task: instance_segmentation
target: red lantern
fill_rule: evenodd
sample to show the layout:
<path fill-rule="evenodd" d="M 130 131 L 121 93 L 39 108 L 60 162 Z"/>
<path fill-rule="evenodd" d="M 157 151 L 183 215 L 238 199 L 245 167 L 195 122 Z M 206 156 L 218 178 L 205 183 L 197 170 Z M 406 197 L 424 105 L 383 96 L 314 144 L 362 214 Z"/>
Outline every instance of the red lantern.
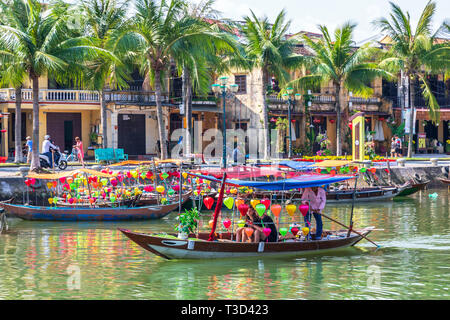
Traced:
<path fill-rule="evenodd" d="M 294 123 L 297 121 L 294 119 L 292 119 L 291 122 Z"/>
<path fill-rule="evenodd" d="M 335 122 L 335 119 L 331 119 L 328 121 L 332 124 L 336 123 Z"/>
<path fill-rule="evenodd" d="M 214 199 L 211 197 L 205 197 L 203 200 L 204 203 L 208 210 L 210 210 L 212 207 L 214 203 Z"/>
<path fill-rule="evenodd" d="M 352 126 L 353 128 L 352 123 L 348 123 L 350 124 L 348 125 L 351 130 L 352 130 Z"/>

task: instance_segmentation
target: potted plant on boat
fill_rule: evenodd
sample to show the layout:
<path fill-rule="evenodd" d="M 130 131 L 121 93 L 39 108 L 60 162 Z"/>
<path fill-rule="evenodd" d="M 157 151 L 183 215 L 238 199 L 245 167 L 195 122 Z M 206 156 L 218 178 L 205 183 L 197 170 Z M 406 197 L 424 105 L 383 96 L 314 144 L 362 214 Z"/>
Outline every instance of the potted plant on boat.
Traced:
<path fill-rule="evenodd" d="M 179 223 L 176 227 L 175 225 L 175 230 L 178 231 L 178 238 L 183 239 L 187 239 L 189 234 L 191 233 L 195 233 L 196 229 L 198 225 L 199 213 L 197 209 L 198 208 L 193 208 L 190 210 L 185 209 L 185 212 L 180 214 L 176 219 L 180 222 Z"/>

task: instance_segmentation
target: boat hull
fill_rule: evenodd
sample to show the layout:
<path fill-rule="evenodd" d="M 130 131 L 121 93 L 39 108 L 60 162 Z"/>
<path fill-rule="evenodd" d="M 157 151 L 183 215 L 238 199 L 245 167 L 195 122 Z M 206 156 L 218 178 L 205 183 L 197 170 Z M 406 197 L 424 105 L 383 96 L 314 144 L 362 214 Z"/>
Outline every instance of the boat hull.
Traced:
<path fill-rule="evenodd" d="M 174 210 L 178 208 L 178 203 L 163 205 L 139 207 L 127 208 L 129 207 L 105 208 L 96 208 L 44 207 L 21 205 L 15 205 L 3 203 L 0 206 L 8 212 L 10 216 L 20 218 L 24 220 L 51 221 L 122 221 L 159 219 L 167 215 Z"/>
<path fill-rule="evenodd" d="M 137 233 L 122 229 L 118 229 L 131 240 L 139 245 L 146 250 L 166 259 L 215 259 L 263 257 L 277 257 L 295 255 L 315 254 L 347 247 L 354 245 L 363 238 L 359 235 L 352 233 L 350 237 L 341 237 L 336 239 L 330 240 L 294 241 L 290 242 L 271 242 L 249 243 L 235 242 L 229 240 L 229 234 L 219 234 L 227 239 L 219 239 L 218 241 L 194 240 L 184 240 L 173 238 L 157 237 L 147 234 Z M 372 228 L 367 228 L 359 231 L 364 235 L 371 233 Z"/>

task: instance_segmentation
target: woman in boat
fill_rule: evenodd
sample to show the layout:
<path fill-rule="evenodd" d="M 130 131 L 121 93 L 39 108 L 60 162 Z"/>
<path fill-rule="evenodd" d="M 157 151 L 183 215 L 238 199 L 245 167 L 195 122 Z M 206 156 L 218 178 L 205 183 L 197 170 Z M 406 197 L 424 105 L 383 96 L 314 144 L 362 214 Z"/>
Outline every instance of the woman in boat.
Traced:
<path fill-rule="evenodd" d="M 236 241 L 239 242 L 245 242 L 249 239 L 253 240 L 254 235 L 253 235 L 249 238 L 245 232 L 245 229 L 252 226 L 255 220 L 259 218 L 256 213 L 255 209 L 251 206 L 246 214 L 245 219 L 246 223 L 245 223 L 244 227 L 237 228 L 236 233 Z"/>
<path fill-rule="evenodd" d="M 309 202 L 309 210 L 305 217 L 304 216 L 305 221 L 305 225 L 311 229 L 310 223 L 311 221 L 311 212 L 312 212 L 316 221 L 316 231 L 314 239 L 319 240 L 322 236 L 323 225 L 322 220 L 321 213 L 324 208 L 326 204 L 326 193 L 323 188 L 315 187 L 306 188 L 302 196 L 303 203 Z"/>
<path fill-rule="evenodd" d="M 254 234 L 254 241 L 252 242 L 259 242 L 263 241 L 272 242 L 278 242 L 278 232 L 274 222 L 271 217 L 267 215 L 267 210 L 262 217 L 258 221 L 254 222 L 253 227 L 255 229 Z M 271 232 L 267 237 L 264 232 L 263 233 L 264 228 L 271 228 Z"/>

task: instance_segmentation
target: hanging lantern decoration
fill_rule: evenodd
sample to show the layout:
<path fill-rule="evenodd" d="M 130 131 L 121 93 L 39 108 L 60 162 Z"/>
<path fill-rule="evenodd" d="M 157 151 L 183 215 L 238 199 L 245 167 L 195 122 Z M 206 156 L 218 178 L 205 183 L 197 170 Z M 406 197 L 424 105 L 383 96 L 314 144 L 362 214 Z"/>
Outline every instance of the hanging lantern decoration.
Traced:
<path fill-rule="evenodd" d="M 209 211 L 211 209 L 214 203 L 214 199 L 213 198 L 208 196 L 203 199 L 203 202 Z"/>
<path fill-rule="evenodd" d="M 233 207 L 234 203 L 234 199 L 232 197 L 228 197 L 224 199 L 223 202 L 226 207 L 231 210 Z"/>
<path fill-rule="evenodd" d="M 331 119 L 328 121 L 332 124 L 334 124 L 336 120 L 335 119 Z"/>
<path fill-rule="evenodd" d="M 304 227 L 303 229 L 302 227 L 302 233 L 305 235 L 303 236 L 307 236 L 309 233 L 309 228 L 308 227 Z"/>
<path fill-rule="evenodd" d="M 286 235 L 288 231 L 288 229 L 286 228 L 280 228 L 279 231 L 282 236 L 286 236 Z"/>
<path fill-rule="evenodd" d="M 303 205 L 302 203 L 299 207 L 299 209 L 302 215 L 305 217 L 309 210 L 309 204 L 305 203 Z"/>
<path fill-rule="evenodd" d="M 277 204 L 273 204 L 270 208 L 271 212 L 277 217 L 279 217 L 282 208 L 281 205 Z"/>
<path fill-rule="evenodd" d="M 225 228 L 228 229 L 231 225 L 231 220 L 227 219 L 222 222 Z"/>
<path fill-rule="evenodd" d="M 209 220 L 208 224 L 210 228 L 212 228 L 214 223 L 214 220 Z"/>
<path fill-rule="evenodd" d="M 369 169 L 371 173 L 375 174 L 376 173 L 376 169 L 377 168 L 373 167 Z"/>
<path fill-rule="evenodd" d="M 259 202 L 264 205 L 267 211 L 269 209 L 270 205 L 270 199 L 266 198 L 263 199 Z"/>
<path fill-rule="evenodd" d="M 263 232 L 266 237 L 267 237 L 271 234 L 272 230 L 271 229 L 266 227 L 266 228 L 263 229 Z"/>
<path fill-rule="evenodd" d="M 260 203 L 255 206 L 255 209 L 259 216 L 262 217 L 264 214 L 266 210 L 266 206 L 264 204 Z"/>
<path fill-rule="evenodd" d="M 291 234 L 292 233 L 295 237 L 299 231 L 299 228 L 295 227 L 292 227 L 290 230 Z"/>
<path fill-rule="evenodd" d="M 236 199 L 235 202 L 236 207 L 239 207 L 240 205 L 245 203 L 246 202 L 242 199 Z"/>
<path fill-rule="evenodd" d="M 238 220 L 237 223 L 238 227 L 242 228 L 243 227 L 245 226 L 245 221 L 243 220 Z"/>
<path fill-rule="evenodd" d="M 296 206 L 294 204 L 290 204 L 286 206 L 286 210 L 289 215 L 292 216 L 293 216 L 296 210 Z"/>
<path fill-rule="evenodd" d="M 258 199 L 252 199 L 250 202 L 250 203 L 254 209 L 255 208 L 256 210 L 255 206 L 256 208 L 256 205 L 260 203 L 260 200 Z"/>
<path fill-rule="evenodd" d="M 244 204 L 240 204 L 238 207 L 239 213 L 240 211 L 241 216 L 245 216 L 247 213 L 249 209 L 249 206 L 247 204 L 243 203 Z"/>
<path fill-rule="evenodd" d="M 245 228 L 245 232 L 246 234 L 249 238 L 253 235 L 254 229 L 252 228 Z"/>
<path fill-rule="evenodd" d="M 159 185 L 156 187 L 156 191 L 160 193 L 164 193 L 165 189 L 165 187 L 161 185 Z"/>

